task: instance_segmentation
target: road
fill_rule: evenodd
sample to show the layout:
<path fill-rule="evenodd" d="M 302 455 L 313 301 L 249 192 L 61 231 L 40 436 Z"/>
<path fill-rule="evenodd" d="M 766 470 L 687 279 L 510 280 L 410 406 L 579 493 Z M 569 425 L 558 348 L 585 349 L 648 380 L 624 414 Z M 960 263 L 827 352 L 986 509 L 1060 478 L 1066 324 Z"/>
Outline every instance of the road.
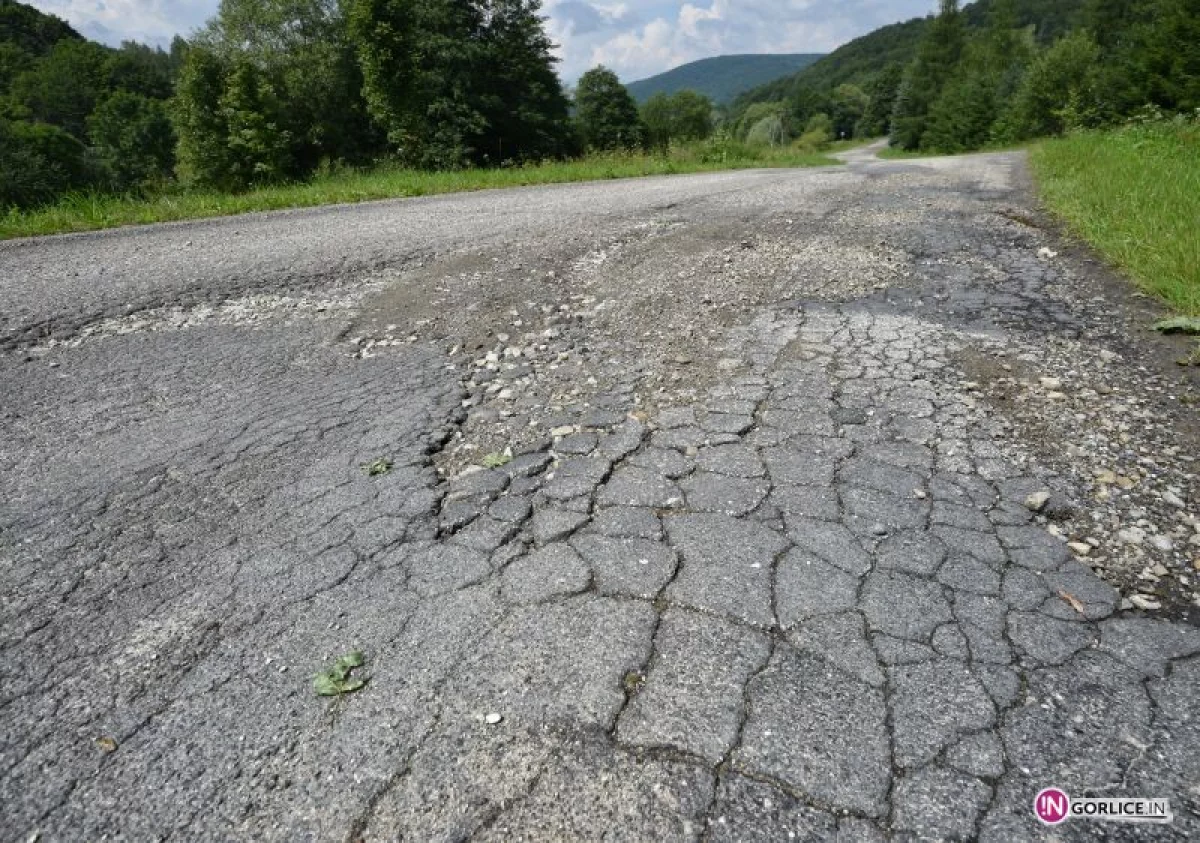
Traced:
<path fill-rule="evenodd" d="M 1196 840 L 1200 835 L 1200 628 L 1196 384 L 1142 328 L 1148 307 L 1085 252 L 1064 242 L 1038 210 L 1019 153 L 884 163 L 859 152 L 840 168 L 726 173 L 446 196 L 0 243 L 0 699 L 2 839 L 838 839 L 1045 839 L 1030 807 L 1037 790 L 1171 798 L 1172 826 L 1065 824 L 1057 839 Z M 356 649 L 367 685 L 337 698 L 316 695 L 312 677 Z"/>

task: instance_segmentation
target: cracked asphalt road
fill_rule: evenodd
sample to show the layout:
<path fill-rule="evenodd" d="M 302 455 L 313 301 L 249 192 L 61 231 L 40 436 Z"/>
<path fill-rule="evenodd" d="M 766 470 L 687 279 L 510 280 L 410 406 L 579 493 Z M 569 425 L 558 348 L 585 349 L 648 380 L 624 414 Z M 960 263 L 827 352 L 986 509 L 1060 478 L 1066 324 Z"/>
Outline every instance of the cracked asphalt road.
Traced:
<path fill-rule="evenodd" d="M 1081 519 L 1098 503 L 1054 460 L 1092 429 L 1059 410 L 1037 442 L 1017 412 L 980 394 L 981 360 L 1016 378 L 1068 356 L 1107 376 L 1124 401 L 1156 408 L 1158 421 L 1121 429 L 1131 450 L 1161 432 L 1181 453 L 1144 474 L 1179 489 L 1173 547 L 1195 547 L 1197 494 L 1186 381 L 1154 395 L 1137 340 L 1113 328 L 1122 307 L 1093 264 L 1067 250 L 1039 221 L 1018 154 L 884 164 L 857 153 L 843 169 L 731 173 L 442 197 L 0 244 L 0 707 L 4 839 L 967 839 L 1044 840 L 1030 810 L 1034 793 L 1052 784 L 1074 795 L 1169 796 L 1177 819 L 1171 827 L 1064 825 L 1055 839 L 1193 840 L 1200 836 L 1200 637 L 1185 593 L 1156 617 L 1123 604 L 1120 577 L 1073 551 L 1025 501 L 1042 487 L 1075 501 Z M 354 647 L 367 653 L 368 686 L 333 702 L 313 695 L 312 674 Z M 393 470 L 372 478 L 364 467 L 383 457 Z"/>

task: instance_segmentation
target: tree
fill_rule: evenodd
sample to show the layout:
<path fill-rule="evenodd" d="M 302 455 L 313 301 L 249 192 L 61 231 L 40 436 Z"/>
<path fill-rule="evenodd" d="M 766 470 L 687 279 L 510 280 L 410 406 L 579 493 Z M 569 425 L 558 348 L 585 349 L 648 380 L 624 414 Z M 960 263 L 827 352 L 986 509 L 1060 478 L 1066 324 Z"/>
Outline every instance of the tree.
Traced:
<path fill-rule="evenodd" d="M 59 126 L 81 141 L 86 139 L 86 120 L 106 89 L 108 51 L 98 44 L 72 39 L 58 41 L 45 57 L 38 59 L 30 69 L 17 75 L 11 86 L 11 98 L 26 110 L 33 120 Z"/>
<path fill-rule="evenodd" d="M 891 129 L 891 119 L 895 104 L 896 96 L 904 71 L 903 65 L 894 62 L 877 75 L 869 84 L 865 90 L 870 101 L 854 130 L 855 137 L 877 137 L 889 134 Z"/>
<path fill-rule="evenodd" d="M 645 145 L 646 131 L 633 98 L 612 71 L 600 66 L 587 72 L 580 78 L 575 95 L 577 125 L 584 144 L 588 149 L 604 151 L 637 149 Z"/>
<path fill-rule="evenodd" d="M 1031 65 L 1004 118 L 1004 136 L 1020 139 L 1060 134 L 1068 127 L 1097 124 L 1100 119 L 1100 100 L 1097 88 L 1097 73 L 1101 50 L 1087 31 L 1076 31 L 1066 36 L 1036 58 Z"/>
<path fill-rule="evenodd" d="M 957 0 L 940 0 L 940 12 L 933 22 L 919 46 L 916 57 L 906 72 L 898 90 L 892 122 L 892 143 L 905 149 L 919 149 L 926 128 L 930 110 L 959 62 L 965 39 L 964 27 Z"/>
<path fill-rule="evenodd" d="M 177 151 L 179 177 L 186 183 L 203 187 L 222 188 L 231 181 L 228 141 L 229 127 L 221 102 L 225 86 L 226 64 L 209 48 L 198 45 L 188 50 L 181 70 L 174 106 L 174 118 L 179 139 Z"/>
<path fill-rule="evenodd" d="M 479 109 L 486 124 L 486 136 L 472 141 L 479 161 L 500 163 L 509 160 L 526 160 L 562 156 L 572 151 L 569 113 L 570 105 L 554 70 L 553 44 L 545 33 L 540 0 L 488 0 L 484 4 L 486 21 L 482 36 L 483 63 L 478 75 Z"/>
<path fill-rule="evenodd" d="M 1120 17 L 1125 27 L 1120 40 L 1109 36 L 1097 37 L 1097 42 L 1106 53 L 1098 75 L 1097 86 L 1105 95 L 1107 109 L 1110 114 L 1126 114 L 1148 104 L 1170 111 L 1191 112 L 1200 107 L 1200 0 L 1130 0 L 1121 9 Z M 1105 3 L 1093 5 L 1093 34 L 1097 36 L 1107 23 L 1095 7 L 1106 8 Z"/>
<path fill-rule="evenodd" d="M 792 136 L 792 123 L 791 110 L 787 102 L 761 102 L 750 105 L 745 111 L 735 126 L 735 134 L 739 139 L 747 140 L 753 130 L 761 124 L 773 126 L 778 126 L 778 131 L 773 131 L 772 135 L 780 138 L 776 143 L 783 143 Z M 777 118 L 768 124 L 762 124 L 766 118 Z M 758 136 L 761 142 L 764 129 L 760 129 Z"/>
<path fill-rule="evenodd" d="M 855 127 L 865 113 L 870 102 L 870 98 L 860 87 L 849 84 L 842 84 L 835 89 L 831 98 L 829 116 L 831 123 L 830 130 L 833 138 L 849 138 L 853 136 Z"/>
<path fill-rule="evenodd" d="M 398 156 L 408 164 L 436 168 L 451 168 L 465 165 L 476 151 L 472 144 L 486 129 L 486 119 L 478 107 L 476 69 L 481 65 L 484 18 L 478 5 L 460 0 L 352 0 L 348 23 L 363 75 L 363 92 L 371 115 L 383 127 Z"/>
<path fill-rule="evenodd" d="M 712 102 L 705 96 L 694 91 L 684 90 L 671 95 L 660 93 L 653 95 L 641 108 L 641 118 L 646 127 L 648 145 L 656 149 L 665 150 L 674 142 L 703 140 L 712 134 L 714 122 L 713 118 L 714 110 Z"/>
<path fill-rule="evenodd" d="M 112 91 L 124 91 L 163 101 L 172 95 L 173 82 L 170 57 L 164 51 L 128 41 L 123 43 L 120 49 L 110 53 L 105 68 L 105 89 Z"/>
<path fill-rule="evenodd" d="M 748 131 L 745 139 L 747 143 L 753 146 L 781 146 L 789 141 L 789 134 L 782 115 L 777 113 L 766 115 L 752 125 Z"/>
<path fill-rule="evenodd" d="M 259 184 L 278 181 L 292 174 L 289 157 L 290 134 L 281 127 L 282 118 L 271 82 L 255 63 L 245 57 L 238 57 L 227 76 L 225 87 L 218 105 L 227 129 L 226 143 L 228 150 L 226 178 L 228 189 L 238 190 Z"/>
<path fill-rule="evenodd" d="M 64 130 L 50 125 L 0 119 L 0 210 L 11 207 L 29 208 L 51 201 L 70 189 L 84 188 L 92 182 L 92 173 L 83 144 Z"/>
<path fill-rule="evenodd" d="M 297 175 L 307 174 L 325 160 L 365 161 L 384 150 L 384 137 L 371 120 L 362 96 L 363 83 L 354 45 L 350 40 L 344 6 L 335 0 L 222 0 L 217 15 L 198 36 L 196 41 L 230 62 L 241 55 L 254 63 L 271 82 L 274 97 L 279 106 L 275 121 L 279 130 L 286 132 L 290 143 L 289 157 Z"/>
<path fill-rule="evenodd" d="M 88 119 L 89 135 L 110 187 L 120 192 L 163 183 L 171 176 L 174 166 L 175 135 L 164 102 L 134 93 L 119 91 L 104 99 Z"/>
<path fill-rule="evenodd" d="M 954 72 L 931 107 L 925 132 L 921 140 L 921 148 L 941 152 L 959 152 L 979 148 L 992 139 L 1004 105 L 1012 97 L 1024 74 L 1032 46 L 1029 34 L 1017 31 L 1015 0 L 995 0 L 991 5 L 987 28 L 971 38 Z"/>
<path fill-rule="evenodd" d="M 944 153 L 957 153 L 981 147 L 989 141 L 999 112 L 995 86 L 987 74 L 974 70 L 954 78 L 946 85 L 931 109 L 926 129 L 921 140 L 921 148 Z"/>

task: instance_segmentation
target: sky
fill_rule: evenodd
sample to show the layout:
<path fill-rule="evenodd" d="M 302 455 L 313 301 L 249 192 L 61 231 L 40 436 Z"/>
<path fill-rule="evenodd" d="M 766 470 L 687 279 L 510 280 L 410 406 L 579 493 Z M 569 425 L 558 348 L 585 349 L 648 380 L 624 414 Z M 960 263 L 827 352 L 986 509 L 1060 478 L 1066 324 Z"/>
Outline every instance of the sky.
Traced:
<path fill-rule="evenodd" d="M 559 46 L 560 74 L 569 84 L 588 68 L 602 63 L 617 72 L 624 82 L 635 81 L 700 58 L 737 53 L 825 53 L 880 26 L 935 11 L 936 0 L 717 0 L 622 2 L 616 0 L 543 0 L 548 32 Z M 214 14 L 219 0 L 32 0 L 32 6 L 63 18 L 88 37 L 117 46 L 124 39 L 166 46 L 175 34 L 187 35 Z"/>

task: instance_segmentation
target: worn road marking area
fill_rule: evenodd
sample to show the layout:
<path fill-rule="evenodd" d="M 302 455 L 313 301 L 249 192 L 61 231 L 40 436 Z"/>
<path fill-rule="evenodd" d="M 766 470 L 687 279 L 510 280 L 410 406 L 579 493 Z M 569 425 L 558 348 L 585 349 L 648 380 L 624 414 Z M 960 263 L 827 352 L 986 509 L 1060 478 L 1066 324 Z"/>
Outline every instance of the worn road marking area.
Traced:
<path fill-rule="evenodd" d="M 845 169 L 735 173 L 446 197 L 0 244 L 0 711 L 0 803 L 12 838 L 360 839 L 1042 839 L 1031 805 L 1038 790 L 1171 798 L 1175 825 L 1155 828 L 1067 823 L 1061 839 L 1197 839 L 1200 835 L 1200 630 L 1194 625 L 1200 560 L 1194 383 L 1156 362 L 1163 351 L 1129 334 L 1142 317 L 1096 267 L 1039 224 L 1017 154 L 887 164 L 858 154 Z M 312 676 L 354 649 L 365 653 L 362 689 L 333 698 L 314 694 Z"/>

